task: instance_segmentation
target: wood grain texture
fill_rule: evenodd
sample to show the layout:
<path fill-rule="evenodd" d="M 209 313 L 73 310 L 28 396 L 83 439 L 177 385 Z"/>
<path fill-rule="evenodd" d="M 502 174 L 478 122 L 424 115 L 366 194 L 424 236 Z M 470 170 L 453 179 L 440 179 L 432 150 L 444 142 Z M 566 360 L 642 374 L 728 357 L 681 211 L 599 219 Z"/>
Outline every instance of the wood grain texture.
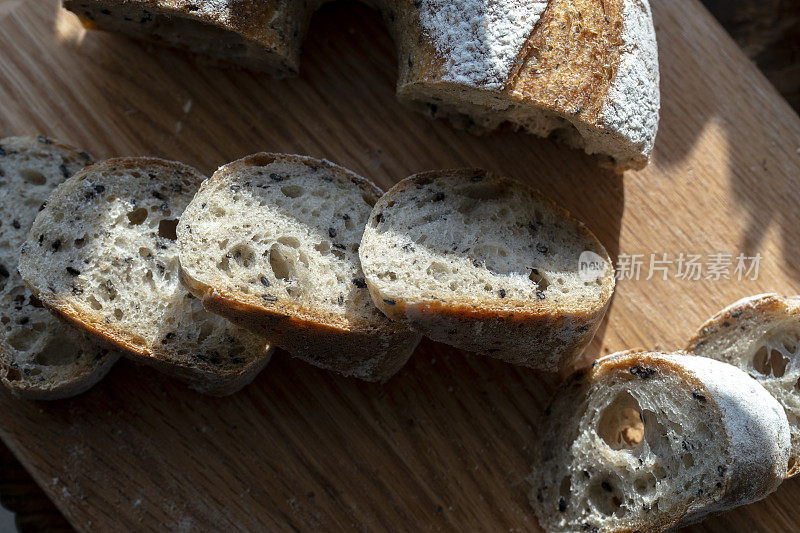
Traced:
<path fill-rule="evenodd" d="M 702 321 L 724 305 L 744 295 L 770 290 L 797 294 L 800 259 L 800 186 L 800 120 L 696 0 L 652 0 L 661 53 L 663 114 L 653 162 L 646 170 L 619 176 L 598 168 L 592 158 L 531 136 L 507 134 L 476 138 L 406 110 L 393 98 L 396 66 L 393 44 L 375 13 L 353 4 L 331 5 L 316 16 L 299 78 L 278 82 L 257 74 L 198 65 L 181 54 L 106 34 L 83 31 L 72 16 L 59 11 L 56 0 L 13 2 L 0 2 L 0 136 L 42 132 L 86 149 L 98 157 L 147 154 L 182 160 L 208 173 L 231 159 L 260 150 L 303 153 L 330 159 L 387 186 L 412 173 L 433 168 L 479 166 L 527 180 L 567 207 L 593 229 L 612 254 L 759 252 L 764 256 L 758 281 L 622 280 L 606 321 L 586 354 L 591 357 L 632 346 L 679 348 Z M 55 403 L 23 402 L 0 392 L 0 435 L 74 525 L 83 531 L 122 525 L 129 528 L 434 530 L 538 530 L 526 498 L 538 417 L 553 391 L 553 378 L 424 340 L 406 368 L 384 387 L 340 378 L 279 354 L 251 386 L 233 397 L 213 400 L 190 392 L 178 383 L 128 363 L 120 364 L 100 386 L 77 399 Z M 800 480 L 790 480 L 767 500 L 707 521 L 693 531 L 793 530 L 799 517 Z"/>

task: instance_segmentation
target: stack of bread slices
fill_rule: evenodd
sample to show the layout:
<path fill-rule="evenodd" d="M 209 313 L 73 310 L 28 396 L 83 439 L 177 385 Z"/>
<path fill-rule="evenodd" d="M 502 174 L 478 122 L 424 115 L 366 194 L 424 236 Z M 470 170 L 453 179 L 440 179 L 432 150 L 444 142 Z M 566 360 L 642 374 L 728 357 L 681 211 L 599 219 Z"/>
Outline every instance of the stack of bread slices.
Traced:
<path fill-rule="evenodd" d="M 615 286 L 612 262 L 599 240 L 568 212 L 525 184 L 478 169 L 423 172 L 402 180 L 385 193 L 370 181 L 328 161 L 304 156 L 258 153 L 220 167 L 209 179 L 185 164 L 148 157 L 118 158 L 92 164 L 90 156 L 41 136 L 0 139 L 0 207 L 8 215 L 0 226 L 0 296 L 3 301 L 0 337 L 0 379 L 19 396 L 51 400 L 81 393 L 101 379 L 121 354 L 176 376 L 198 391 L 221 396 L 241 389 L 266 366 L 273 346 L 315 366 L 364 380 L 383 382 L 401 370 L 423 335 L 459 348 L 542 371 L 571 373 L 608 307 Z M 542 525 L 552 531 L 663 531 L 766 496 L 798 468 L 800 306 L 796 299 L 765 295 L 737 302 L 704 325 L 684 353 L 629 351 L 605 357 L 568 378 L 546 412 L 537 462 L 531 475 L 533 507 Z"/>

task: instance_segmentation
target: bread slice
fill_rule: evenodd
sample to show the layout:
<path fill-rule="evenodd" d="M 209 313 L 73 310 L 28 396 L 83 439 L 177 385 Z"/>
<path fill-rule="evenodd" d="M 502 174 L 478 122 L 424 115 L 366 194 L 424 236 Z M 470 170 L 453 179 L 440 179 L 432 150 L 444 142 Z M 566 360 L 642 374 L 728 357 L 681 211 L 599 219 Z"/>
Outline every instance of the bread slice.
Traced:
<path fill-rule="evenodd" d="M 261 338 L 233 327 L 223 319 L 204 310 L 199 300 L 191 296 L 180 283 L 178 256 L 175 229 L 179 217 L 204 178 L 196 170 L 183 164 L 152 158 L 121 158 L 104 161 L 78 173 L 58 187 L 36 219 L 21 252 L 20 273 L 34 294 L 45 306 L 77 327 L 128 353 L 137 360 L 149 363 L 188 382 L 197 391 L 219 395 L 231 393 L 246 385 L 269 361 L 269 352 Z"/>
<path fill-rule="evenodd" d="M 590 369 L 576 375 L 557 391 L 554 401 L 546 411 L 538 458 L 531 476 L 531 501 L 541 525 L 548 531 L 656 532 L 697 522 L 709 515 L 758 500 L 775 491 L 786 473 L 790 445 L 789 426 L 782 408 L 759 384 L 737 368 L 715 360 L 683 354 L 647 352 L 625 353 L 603 357 Z"/>
<path fill-rule="evenodd" d="M 614 288 L 614 273 L 608 254 L 593 234 L 580 222 L 537 191 L 521 183 L 480 170 L 466 169 L 420 173 L 398 183 L 375 204 L 365 231 L 359 253 L 366 280 L 375 305 L 389 317 L 402 322 L 430 338 L 469 351 L 485 354 L 516 364 L 549 371 L 563 370 L 572 364 L 592 338 L 606 310 Z M 581 270 L 578 262 L 589 258 L 594 267 Z"/>
<path fill-rule="evenodd" d="M 0 221 L 0 333 L 0 380 L 15 394 L 26 398 L 43 400 L 64 398 L 82 393 L 101 380 L 118 358 L 118 354 L 90 341 L 53 317 L 29 291 L 18 274 L 19 250 L 38 212 L 54 188 L 79 170 L 92 163 L 89 155 L 44 137 L 13 137 L 0 140 L 0 211 L 3 215 Z"/>
<path fill-rule="evenodd" d="M 773 293 L 753 296 L 741 299 L 722 310 L 702 325 L 688 344 L 687 350 L 698 355 L 717 359 L 738 367 L 754 378 L 778 400 L 785 410 L 790 425 L 792 445 L 788 476 L 793 476 L 800 472 L 800 297 L 782 297 Z"/>
<path fill-rule="evenodd" d="M 411 108 L 477 133 L 509 128 L 558 139 L 600 157 L 601 162 L 619 169 L 641 168 L 648 163 L 657 131 L 660 107 L 658 53 L 650 6 L 648 0 L 531 0 L 527 1 L 427 0 L 363 0 L 380 11 L 396 44 L 399 70 L 397 96 Z M 325 0 L 223 2 L 218 0 L 64 0 L 64 6 L 88 21 L 88 25 L 169 44 L 281 76 L 298 73 L 299 52 L 312 15 Z"/>
<path fill-rule="evenodd" d="M 70 10 L 80 17 L 86 27 L 122 33 L 157 44 L 167 44 L 215 60 L 219 60 L 266 72 L 279 78 L 298 74 L 302 38 L 306 33 L 312 13 L 302 1 L 280 2 L 276 0 L 263 0 L 243 2 L 232 2 L 215 0 L 63 0 L 63 7 Z"/>
<path fill-rule="evenodd" d="M 372 304 L 358 260 L 358 248 L 370 209 L 382 192 L 371 182 L 327 161 L 301 156 L 259 153 L 221 167 L 203 186 L 182 216 L 178 228 L 181 263 L 186 284 L 194 294 L 201 298 L 206 308 L 262 336 L 301 359 L 322 368 L 370 381 L 384 381 L 397 372 L 406 362 L 421 337 L 402 325 L 388 320 Z"/>

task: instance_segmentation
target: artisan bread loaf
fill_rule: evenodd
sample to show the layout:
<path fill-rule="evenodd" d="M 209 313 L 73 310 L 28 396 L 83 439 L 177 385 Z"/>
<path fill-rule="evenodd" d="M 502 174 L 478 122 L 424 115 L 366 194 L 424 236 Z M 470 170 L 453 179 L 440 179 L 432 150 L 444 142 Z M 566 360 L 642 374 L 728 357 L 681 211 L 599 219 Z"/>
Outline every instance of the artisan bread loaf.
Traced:
<path fill-rule="evenodd" d="M 754 380 L 735 367 L 712 359 L 682 354 L 641 352 L 616 354 L 599 359 L 592 368 L 573 377 L 556 394 L 552 405 L 546 410 L 539 453 L 531 478 L 531 500 L 541 525 L 549 531 L 657 532 L 699 521 L 711 514 L 761 499 L 776 489 L 786 474 L 790 443 L 788 422 L 781 406 Z"/>
<path fill-rule="evenodd" d="M 56 399 L 72 396 L 85 391 L 101 379 L 116 361 L 118 354 L 91 341 L 54 318 L 29 291 L 18 274 L 19 250 L 38 212 L 54 188 L 82 168 L 92 163 L 89 155 L 58 143 L 43 136 L 35 137 L 13 137 L 0 140 L 0 278 L 0 379 L 14 394 L 31 399 Z"/>
<path fill-rule="evenodd" d="M 384 381 L 397 372 L 407 360 L 421 337 L 403 325 L 386 319 L 372 304 L 358 259 L 358 247 L 371 208 L 382 192 L 372 183 L 343 168 L 322 160 L 300 156 L 259 153 L 221 167 L 202 187 L 181 218 L 178 229 L 181 262 L 186 286 L 211 310 L 260 335 L 299 358 L 317 366 L 370 381 Z"/>
<path fill-rule="evenodd" d="M 278 77 L 298 74 L 300 46 L 311 16 L 306 1 L 249 0 L 234 2 L 219 0 L 62 0 L 63 6 L 78 15 L 86 27 L 118 32 L 159 44 L 167 44 L 215 60 L 219 60 L 266 72 Z"/>
<path fill-rule="evenodd" d="M 599 154 L 603 162 L 618 168 L 640 168 L 647 165 L 657 130 L 660 103 L 657 46 L 648 0 L 533 0 L 525 2 L 502 0 L 364 0 L 381 12 L 397 46 L 399 71 L 398 96 L 404 103 L 430 116 L 445 118 L 455 125 L 479 133 L 506 127 L 560 139 L 591 154 Z M 254 0 L 243 2 L 222 2 L 216 0 L 64 0 L 64 5 L 96 26 L 174 45 L 259 69 L 281 77 L 298 71 L 299 50 L 313 13 L 325 0 L 300 1 Z"/>
<path fill-rule="evenodd" d="M 58 187 L 36 219 L 21 252 L 20 273 L 34 294 L 45 306 L 77 327 L 128 353 L 138 361 L 146 362 L 187 381 L 198 391 L 220 395 L 234 392 L 249 382 L 267 363 L 269 356 L 265 342 L 256 336 L 234 327 L 221 318 L 205 311 L 200 302 L 181 286 L 175 229 L 180 215 L 204 178 L 197 171 L 185 165 L 153 158 L 119 158 L 98 163 L 77 174 Z"/>
<path fill-rule="evenodd" d="M 375 304 L 389 317 L 402 322 L 433 339 L 467 350 L 489 355 L 516 364 L 551 371 L 562 371 L 570 366 L 592 338 L 608 306 L 615 285 L 612 264 L 603 246 L 585 226 L 537 191 L 521 183 L 480 170 L 464 169 L 421 173 L 399 182 L 376 203 L 364 233 L 359 253 L 366 281 Z M 595 260 L 593 272 L 579 270 L 581 255 Z"/>
<path fill-rule="evenodd" d="M 800 472 L 800 299 L 782 297 L 776 294 L 763 294 L 742 299 L 725 308 L 702 325 L 689 343 L 687 350 L 701 356 L 717 359 L 738 367 L 754 378 L 778 400 L 785 410 L 790 425 L 792 446 L 788 475 L 792 476 Z"/>

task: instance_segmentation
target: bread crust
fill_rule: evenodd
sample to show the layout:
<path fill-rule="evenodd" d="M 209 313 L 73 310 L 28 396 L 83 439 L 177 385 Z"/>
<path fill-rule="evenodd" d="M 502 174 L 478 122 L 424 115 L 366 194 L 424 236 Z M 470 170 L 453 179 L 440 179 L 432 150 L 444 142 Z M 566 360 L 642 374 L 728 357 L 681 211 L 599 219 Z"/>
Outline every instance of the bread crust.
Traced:
<path fill-rule="evenodd" d="M 152 345 L 135 332 L 110 325 L 101 314 L 71 300 L 62 298 L 29 282 L 30 277 L 26 275 L 27 265 L 21 261 L 20 271 L 26 284 L 34 295 L 57 317 L 115 350 L 119 350 L 136 362 L 149 364 L 162 372 L 187 382 L 190 388 L 205 394 L 222 396 L 234 393 L 251 381 L 269 362 L 272 352 L 270 346 L 263 346 L 263 353 L 250 356 L 248 363 L 224 368 L 206 363 L 193 363 L 169 357 L 169 349 Z M 198 187 L 204 178 L 196 169 L 184 164 L 153 157 L 126 157 L 106 160 L 78 173 L 57 189 L 50 201 L 56 202 L 69 195 L 72 189 L 77 188 L 90 172 L 100 172 L 104 170 L 134 169 L 139 170 L 154 166 L 184 172 L 195 180 Z M 23 244 L 22 253 L 24 257 L 30 242 Z"/>
<path fill-rule="evenodd" d="M 181 272 L 183 284 L 192 294 L 201 299 L 205 308 L 266 339 L 272 344 L 285 349 L 293 356 L 321 368 L 368 381 L 385 382 L 405 364 L 421 339 L 421 335 L 414 333 L 403 325 L 387 321 L 379 328 L 363 323 L 341 319 L 286 299 L 269 302 L 258 296 L 205 283 L 195 277 L 182 265 Z M 334 171 L 356 185 L 365 193 L 377 199 L 383 192 L 370 181 L 344 168 L 326 161 L 306 156 L 284 154 L 258 153 L 243 158 L 221 167 L 209 181 L 220 180 L 242 168 L 267 166 L 279 158 L 282 162 L 295 162 Z M 182 217 L 179 227 L 179 240 L 183 241 L 185 222 Z"/>
<path fill-rule="evenodd" d="M 753 357 L 759 347 L 764 345 L 769 338 L 784 333 L 792 333 L 800 331 L 800 299 L 796 297 L 784 297 L 775 293 L 766 293 L 743 298 L 724 308 L 702 324 L 687 344 L 686 351 L 730 363 L 739 367 L 766 386 L 771 393 L 775 394 L 775 390 L 771 388 L 769 382 L 791 378 L 794 365 L 790 360 L 784 370 L 787 375 L 774 376 L 769 370 L 766 375 L 754 365 Z M 796 428 L 792 427 L 792 449 L 787 477 L 792 477 L 800 473 L 800 437 Z M 790 420 L 796 417 L 789 406 L 783 403 L 783 398 L 777 397 L 778 401 L 782 403 Z"/>
<path fill-rule="evenodd" d="M 434 0 L 363 0 L 381 12 L 397 46 L 399 71 L 397 90 L 400 100 L 433 117 L 444 117 L 475 132 L 493 130 L 505 124 L 542 136 L 557 136 L 566 143 L 601 156 L 601 163 L 620 170 L 642 168 L 648 164 L 657 130 L 660 103 L 657 47 L 648 0 L 532 0 L 521 8 L 519 3 L 461 1 L 456 6 Z M 148 28 L 115 20 L 114 12 L 133 7 L 174 19 L 187 20 L 245 40 L 245 45 L 252 47 L 245 58 L 226 57 L 226 47 L 183 46 L 280 76 L 297 74 L 299 66 L 299 51 L 312 15 L 325 1 L 244 0 L 228 11 L 208 0 L 64 0 L 64 6 L 84 17 L 91 15 L 93 25 L 148 38 Z M 171 39 L 171 34 L 156 35 L 162 39 Z M 444 8 L 452 8 L 449 15 L 442 14 Z"/>
<path fill-rule="evenodd" d="M 610 303 L 615 284 L 613 269 L 608 269 L 602 278 L 602 305 L 557 306 L 544 299 L 534 302 L 505 298 L 502 303 L 464 300 L 449 296 L 436 300 L 413 301 L 396 292 L 386 292 L 371 270 L 371 259 L 365 254 L 374 233 L 369 225 L 363 237 L 360 255 L 370 293 L 376 306 L 389 317 L 404 323 L 432 339 L 469 351 L 491 356 L 510 363 L 553 372 L 567 372 L 593 337 Z M 530 196 L 531 201 L 546 205 L 560 215 L 568 224 L 574 224 L 582 238 L 610 265 L 611 261 L 604 247 L 590 231 L 567 211 L 535 189 L 509 178 L 494 175 L 480 169 L 458 169 L 425 172 L 406 178 L 390 189 L 376 204 L 370 216 L 371 221 L 391 203 L 400 202 L 402 195 L 419 180 L 430 181 L 445 177 L 465 180 L 478 175 L 495 181 L 500 189 Z"/>
<path fill-rule="evenodd" d="M 710 515 L 764 498 L 778 487 L 786 470 L 789 446 L 788 424 L 782 411 L 762 387 L 738 369 L 720 362 L 679 352 L 673 353 L 637 351 L 627 351 L 608 355 L 596 361 L 592 367 L 578 372 L 563 384 L 556 394 L 553 404 L 546 410 L 543 425 L 553 427 L 547 434 L 552 434 L 562 422 L 548 420 L 551 413 L 563 414 L 559 406 L 576 407 L 592 392 L 615 383 L 629 383 L 633 386 L 667 375 L 677 376 L 684 385 L 684 391 L 687 395 L 687 409 L 692 409 L 691 402 L 702 404 L 703 417 L 716 417 L 725 426 L 725 433 L 717 435 L 724 441 L 729 456 L 719 458 L 723 465 L 718 484 L 694 497 L 688 497 L 673 514 L 650 517 L 644 522 L 610 529 L 603 526 L 602 531 L 664 531 L 698 522 Z M 539 480 L 536 473 L 544 468 L 544 449 L 542 449 L 530 481 L 534 484 L 531 500 L 540 520 L 546 523 L 548 509 L 536 499 Z"/>

